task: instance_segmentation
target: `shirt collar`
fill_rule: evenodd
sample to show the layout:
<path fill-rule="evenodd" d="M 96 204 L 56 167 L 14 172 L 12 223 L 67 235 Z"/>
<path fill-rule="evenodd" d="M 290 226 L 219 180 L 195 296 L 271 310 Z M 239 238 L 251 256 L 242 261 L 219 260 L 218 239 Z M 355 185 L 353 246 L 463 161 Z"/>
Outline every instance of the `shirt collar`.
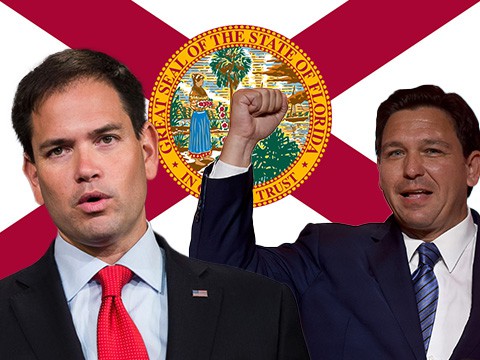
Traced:
<path fill-rule="evenodd" d="M 443 261 L 450 273 L 454 270 L 461 256 L 469 244 L 475 239 L 477 231 L 477 226 L 474 222 L 470 211 L 468 211 L 467 217 L 461 222 L 438 237 L 433 242 L 439 250 L 442 256 Z M 417 258 L 416 251 L 418 247 L 424 241 L 417 239 L 412 239 L 403 232 L 403 236 L 405 243 L 407 252 L 407 256 L 410 262 Z"/>
<path fill-rule="evenodd" d="M 56 261 L 67 301 L 69 301 L 91 280 L 96 273 L 108 264 L 99 259 L 88 254 L 67 242 L 58 233 L 54 245 L 54 252 Z M 165 283 L 165 254 L 156 241 L 154 233 L 149 222 L 148 227 L 146 232 L 139 240 L 116 264 L 120 264 L 125 266 L 132 270 L 138 278 L 146 283 L 158 292 L 163 292 Z"/>

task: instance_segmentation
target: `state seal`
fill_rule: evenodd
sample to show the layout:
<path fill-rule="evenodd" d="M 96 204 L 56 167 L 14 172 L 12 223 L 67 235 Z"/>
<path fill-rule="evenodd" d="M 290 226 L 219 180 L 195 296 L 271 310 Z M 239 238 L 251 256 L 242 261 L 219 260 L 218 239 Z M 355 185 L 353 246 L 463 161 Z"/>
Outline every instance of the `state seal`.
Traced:
<path fill-rule="evenodd" d="M 149 119 L 155 126 L 159 135 L 159 148 L 161 164 L 178 185 L 194 196 L 199 196 L 203 169 L 219 155 L 229 128 L 230 101 L 235 90 L 241 88 L 266 87 L 279 89 L 287 95 L 289 108 L 286 115 L 279 126 L 272 134 L 257 145 L 252 156 L 252 163 L 254 170 L 254 207 L 272 203 L 290 194 L 308 179 L 324 155 L 331 129 L 331 106 L 327 88 L 318 68 L 300 48 L 287 38 L 273 31 L 255 26 L 239 25 L 216 28 L 205 32 L 193 38 L 176 51 L 160 71 L 151 94 L 148 113 Z"/>

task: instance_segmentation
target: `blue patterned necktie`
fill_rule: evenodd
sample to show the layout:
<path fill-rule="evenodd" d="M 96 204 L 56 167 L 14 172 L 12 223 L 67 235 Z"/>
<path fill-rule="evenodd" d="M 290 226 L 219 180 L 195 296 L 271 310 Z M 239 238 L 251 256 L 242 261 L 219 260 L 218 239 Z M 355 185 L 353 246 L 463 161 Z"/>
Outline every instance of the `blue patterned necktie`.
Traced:
<path fill-rule="evenodd" d="M 433 271 L 434 266 L 441 256 L 437 247 L 432 243 L 423 243 L 418 247 L 417 251 L 419 255 L 419 263 L 418 267 L 414 272 L 412 276 L 420 321 L 425 351 L 427 352 L 433 327 L 437 305 L 439 289 L 437 280 Z"/>

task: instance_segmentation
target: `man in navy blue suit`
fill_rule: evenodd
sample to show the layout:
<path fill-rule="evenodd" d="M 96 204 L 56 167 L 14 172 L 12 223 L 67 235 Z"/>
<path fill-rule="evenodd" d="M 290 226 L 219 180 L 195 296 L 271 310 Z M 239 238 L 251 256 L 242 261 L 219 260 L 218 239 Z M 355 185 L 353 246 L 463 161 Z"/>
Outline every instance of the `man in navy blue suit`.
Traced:
<path fill-rule="evenodd" d="M 456 93 L 446 93 L 437 86 L 425 85 L 412 89 L 398 90 L 379 106 L 377 115 L 376 150 L 381 189 L 394 214 L 385 222 L 353 226 L 338 224 L 308 224 L 294 243 L 268 248 L 256 245 L 252 219 L 252 194 L 253 178 L 250 163 L 252 151 L 257 142 L 271 133 L 282 119 L 287 109 L 286 97 L 277 90 L 253 89 L 237 91 L 233 99 L 230 130 L 219 161 L 205 173 L 197 212 L 194 221 L 190 255 L 205 260 L 229 264 L 272 277 L 289 285 L 295 293 L 312 359 L 480 359 L 480 248 L 477 244 L 479 215 L 467 207 L 467 198 L 480 176 L 480 133 L 477 118 L 466 102 Z"/>

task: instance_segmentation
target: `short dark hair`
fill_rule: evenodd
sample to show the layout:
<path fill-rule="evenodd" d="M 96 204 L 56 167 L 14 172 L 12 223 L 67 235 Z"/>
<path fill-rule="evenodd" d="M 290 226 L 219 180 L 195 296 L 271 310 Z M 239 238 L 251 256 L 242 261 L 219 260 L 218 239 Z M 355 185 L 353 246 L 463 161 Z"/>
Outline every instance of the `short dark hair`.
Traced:
<path fill-rule="evenodd" d="M 461 96 L 455 93 L 445 93 L 440 87 L 433 85 L 424 85 L 410 89 L 401 89 L 396 91 L 385 100 L 378 108 L 376 122 L 376 130 L 375 149 L 377 157 L 380 157 L 384 129 L 391 115 L 398 111 L 407 109 L 412 110 L 422 107 L 433 107 L 445 111 L 451 118 L 458 138 L 462 147 L 464 157 L 467 158 L 474 150 L 480 150 L 480 132 L 478 120 L 471 108 Z M 469 196 L 473 187 L 468 187 L 467 195 Z"/>
<path fill-rule="evenodd" d="M 423 85 L 415 88 L 397 90 L 384 101 L 378 108 L 376 122 L 376 135 L 375 146 L 376 156 L 380 155 L 384 129 L 391 115 L 398 111 L 407 109 L 412 110 L 422 107 L 434 107 L 445 111 L 452 119 L 457 136 L 462 146 L 463 153 L 465 158 L 469 156 L 474 150 L 480 150 L 480 132 L 478 120 L 471 108 L 462 97 L 455 93 L 445 93 L 440 87 L 433 85 Z"/>
<path fill-rule="evenodd" d="M 114 88 L 120 97 L 123 107 L 132 122 L 135 134 L 139 139 L 146 119 L 145 98 L 141 84 L 135 76 L 130 72 L 126 66 L 110 56 L 100 52 L 86 49 L 68 49 L 49 56 L 38 66 L 24 77 L 20 82 L 16 92 L 12 109 L 12 121 L 14 129 L 26 155 L 34 162 L 32 143 L 32 115 L 49 96 L 64 89 L 73 82 L 82 79 L 92 79 L 103 81 Z"/>

